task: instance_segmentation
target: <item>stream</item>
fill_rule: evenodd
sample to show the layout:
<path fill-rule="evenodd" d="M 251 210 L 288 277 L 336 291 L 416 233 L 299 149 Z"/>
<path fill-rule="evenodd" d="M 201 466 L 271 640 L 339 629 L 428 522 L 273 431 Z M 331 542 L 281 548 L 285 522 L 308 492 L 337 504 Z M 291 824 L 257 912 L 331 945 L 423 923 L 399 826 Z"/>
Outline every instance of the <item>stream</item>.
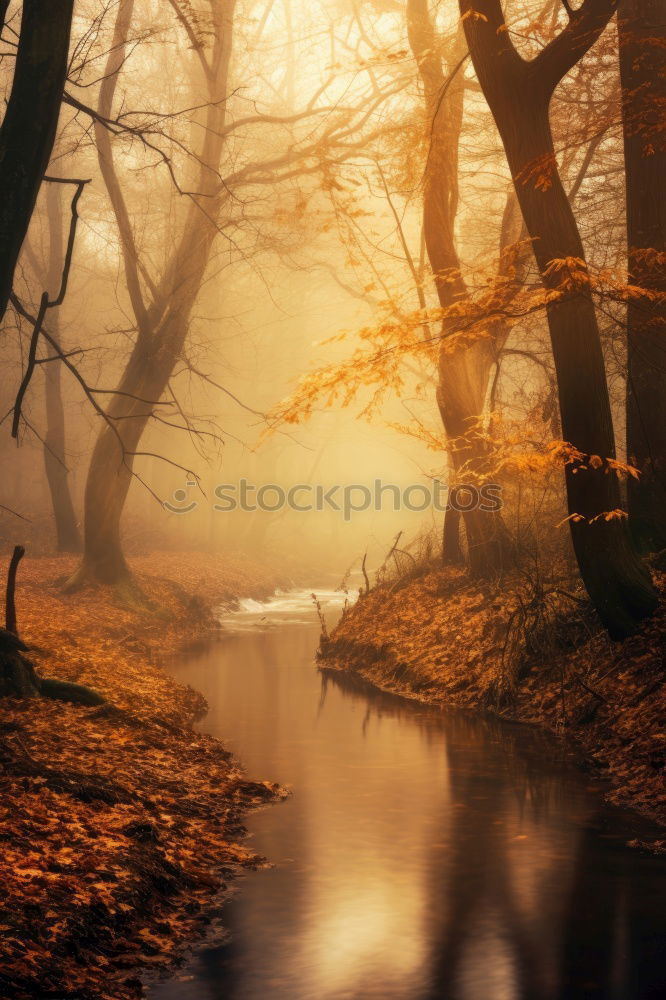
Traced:
<path fill-rule="evenodd" d="M 249 844 L 275 866 L 243 877 L 221 915 L 229 938 L 199 950 L 180 974 L 150 990 L 151 1000 L 550 1000 L 573 997 L 636 1000 L 666 998 L 666 860 L 627 848 L 626 840 L 637 835 L 637 819 L 603 804 L 598 784 L 576 767 L 563 747 L 545 733 L 462 711 L 431 708 L 380 693 L 344 676 L 322 675 L 313 665 L 320 632 L 308 590 L 275 596 L 269 603 L 246 601 L 224 620 L 225 636 L 201 652 L 189 654 L 171 669 L 177 679 L 203 691 L 211 709 L 198 728 L 223 739 L 241 760 L 250 777 L 289 784 L 294 794 L 285 802 L 248 815 Z M 338 614 L 339 594 L 319 593 L 327 615 Z"/>

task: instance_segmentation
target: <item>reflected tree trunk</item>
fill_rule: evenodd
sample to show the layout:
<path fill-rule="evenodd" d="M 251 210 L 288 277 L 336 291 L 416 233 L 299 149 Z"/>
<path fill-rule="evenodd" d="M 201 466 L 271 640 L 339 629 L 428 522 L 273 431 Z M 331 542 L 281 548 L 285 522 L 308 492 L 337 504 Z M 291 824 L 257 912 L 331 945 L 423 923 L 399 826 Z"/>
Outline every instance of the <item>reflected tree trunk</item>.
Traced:
<path fill-rule="evenodd" d="M 632 966 L 623 947 L 626 936 L 627 915 L 621 880 L 614 864 L 616 857 L 609 851 L 600 870 L 598 854 L 599 848 L 595 826 L 583 829 L 568 909 L 564 926 L 561 979 L 561 988 L 564 995 L 574 1000 L 583 1000 L 589 998 L 615 998 L 644 995 L 631 989 L 627 978 Z M 629 890 L 631 884 L 628 879 L 623 891 Z M 603 894 L 599 890 L 601 884 L 604 888 Z"/>

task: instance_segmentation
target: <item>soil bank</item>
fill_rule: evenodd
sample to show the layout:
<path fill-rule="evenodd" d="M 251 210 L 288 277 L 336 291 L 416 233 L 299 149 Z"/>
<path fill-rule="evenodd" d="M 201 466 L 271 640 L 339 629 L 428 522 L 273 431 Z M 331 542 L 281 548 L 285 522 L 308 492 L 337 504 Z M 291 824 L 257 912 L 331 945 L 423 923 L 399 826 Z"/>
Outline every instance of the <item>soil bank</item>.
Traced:
<path fill-rule="evenodd" d="M 431 703 L 489 710 L 507 718 L 546 727 L 574 742 L 587 760 L 608 779 L 607 797 L 616 804 L 637 810 L 658 823 L 666 826 L 666 788 L 664 783 L 666 698 L 665 678 L 666 630 L 666 574 L 655 573 L 662 600 L 656 615 L 635 635 L 621 642 L 610 642 L 579 595 L 556 591 L 543 595 L 527 594 L 519 577 L 486 584 L 471 580 L 462 571 L 430 567 L 415 577 L 379 586 L 346 610 L 330 637 L 323 637 L 320 658 L 325 667 L 353 671 L 380 688 Z M 666 845 L 666 838 L 650 845 L 657 849 Z"/>

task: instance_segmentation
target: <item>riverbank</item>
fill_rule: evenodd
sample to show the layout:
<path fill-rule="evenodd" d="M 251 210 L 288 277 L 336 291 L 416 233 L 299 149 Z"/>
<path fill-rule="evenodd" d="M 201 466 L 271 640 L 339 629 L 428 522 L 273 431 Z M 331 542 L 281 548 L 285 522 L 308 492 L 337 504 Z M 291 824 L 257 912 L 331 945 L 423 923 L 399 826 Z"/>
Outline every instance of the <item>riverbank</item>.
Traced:
<path fill-rule="evenodd" d="M 3 699 L 0 726 L 0 837 L 0 929 L 2 936 L 0 995 L 4 998 L 75 998 L 79 1000 L 132 1000 L 142 995 L 141 974 L 168 968 L 211 920 L 228 882 L 240 869 L 263 863 L 242 844 L 242 815 L 248 809 L 281 796 L 276 785 L 246 781 L 238 765 L 217 739 L 192 733 L 191 721 L 206 709 L 202 695 L 172 680 L 159 665 L 186 643 L 208 638 L 218 629 L 210 607 L 248 596 L 265 597 L 284 581 L 261 565 L 203 554 L 169 552 L 137 558 L 132 565 L 150 606 L 139 610 L 115 603 L 108 591 L 98 588 L 64 596 L 58 584 L 72 573 L 76 561 L 68 557 L 25 559 L 18 572 L 17 603 L 19 631 L 40 674 L 92 686 L 111 704 L 93 708 L 42 699 Z"/>
<path fill-rule="evenodd" d="M 666 573 L 656 573 L 662 601 L 656 615 L 634 636 L 620 643 L 612 642 L 598 626 L 581 595 L 556 589 L 546 594 L 527 590 L 524 582 L 516 576 L 491 585 L 470 580 L 462 571 L 430 567 L 412 579 L 382 584 L 348 608 L 330 636 L 322 640 L 320 659 L 329 668 L 355 672 L 379 688 L 430 703 L 489 710 L 503 717 L 548 728 L 576 745 L 597 772 L 607 777 L 609 801 L 637 811 L 659 824 L 666 825 L 666 797 L 664 784 L 666 697 L 664 661 L 666 646 Z M 666 838 L 653 844 L 658 849 L 666 846 Z"/>

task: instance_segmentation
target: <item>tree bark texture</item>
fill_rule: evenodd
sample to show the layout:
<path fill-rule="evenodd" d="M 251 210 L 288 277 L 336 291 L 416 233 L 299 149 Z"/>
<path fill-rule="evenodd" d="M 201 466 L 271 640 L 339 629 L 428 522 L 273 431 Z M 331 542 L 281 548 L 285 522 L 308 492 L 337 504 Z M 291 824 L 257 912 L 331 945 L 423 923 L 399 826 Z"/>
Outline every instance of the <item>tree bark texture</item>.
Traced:
<path fill-rule="evenodd" d="M 214 35 L 204 57 L 208 101 L 200 148 L 196 150 L 197 174 L 192 186 L 197 193 L 192 197 L 183 225 L 161 279 L 147 291 L 142 283 L 139 256 L 127 207 L 115 166 L 109 132 L 98 122 L 95 128 L 99 162 L 118 225 L 127 286 L 138 330 L 132 353 L 107 412 L 108 419 L 98 435 L 91 458 L 84 498 L 84 559 L 73 585 L 86 576 L 107 584 L 119 584 L 131 578 L 121 544 L 121 518 L 132 479 L 136 454 L 144 431 L 165 390 L 187 339 L 190 318 L 206 269 L 217 230 L 216 222 L 226 192 L 217 174 L 224 148 L 224 131 L 232 37 L 234 2 L 210 4 Z M 114 38 L 100 92 L 99 110 L 102 117 L 110 118 L 119 73 L 125 58 L 134 0 L 120 0 Z"/>
<path fill-rule="evenodd" d="M 470 300 L 469 292 L 462 274 L 456 242 L 455 228 L 458 203 L 458 151 L 463 118 L 465 82 L 463 68 L 467 48 L 462 26 L 446 54 L 449 77 L 443 72 L 441 46 L 432 23 L 427 0 L 407 0 L 408 36 L 423 84 L 426 119 L 430 131 L 428 160 L 425 174 L 423 218 L 425 243 L 440 303 L 445 309 Z M 489 380 L 509 331 L 505 324 L 495 323 L 490 337 L 459 346 L 450 338 L 458 332 L 456 322 L 445 320 L 442 325 L 438 367 L 437 403 L 448 442 L 452 485 L 467 480 L 482 481 L 488 467 L 488 448 L 480 432 L 487 396 Z M 470 569 L 476 575 L 495 574 L 506 565 L 509 548 L 509 539 L 499 512 L 486 512 L 474 509 L 462 514 Z M 463 561 L 460 537 L 461 513 L 450 507 L 445 514 L 443 537 L 443 560 L 447 565 Z M 501 232 L 499 253 L 501 273 L 505 250 L 519 238 L 522 223 L 513 191 L 507 201 Z"/>
<path fill-rule="evenodd" d="M 666 0 L 621 0 L 618 21 L 625 162 L 628 260 L 629 283 L 654 294 L 654 299 L 631 299 L 627 308 L 627 459 L 641 471 L 640 479 L 630 479 L 628 491 L 630 527 L 640 551 L 658 551 L 666 548 L 666 143 L 663 130 L 663 120 L 666 107 L 666 76 L 664 72 L 664 47 L 666 43 Z"/>
<path fill-rule="evenodd" d="M 523 218 L 531 241 L 545 291 L 557 293 L 546 308 L 557 379 L 563 436 L 585 456 L 598 456 L 604 461 L 601 467 L 573 462 L 566 465 L 566 483 L 572 540 L 583 582 L 606 628 L 616 638 L 629 634 L 656 607 L 657 599 L 647 571 L 633 547 L 626 521 L 621 518 L 606 519 L 605 515 L 620 508 L 619 482 L 604 460 L 615 458 L 615 443 L 604 362 L 595 309 L 589 284 L 582 283 L 576 293 L 560 297 L 561 276 L 551 262 L 575 257 L 585 269 L 583 244 L 557 168 L 549 119 L 549 105 L 554 88 L 601 34 L 614 12 L 615 0 L 586 0 L 578 10 L 571 13 L 568 25 L 531 61 L 524 60 L 515 49 L 506 28 L 500 0 L 460 0 L 466 35 L 477 76 L 502 138 Z"/>
<path fill-rule="evenodd" d="M 43 451 L 46 475 L 50 493 L 55 523 L 57 550 L 64 552 L 82 552 L 82 542 L 72 499 L 67 468 L 65 417 L 61 385 L 62 365 L 59 359 L 45 364 L 45 394 L 46 428 Z M 62 211 L 60 201 L 60 185 L 50 183 L 47 187 L 47 209 L 49 224 L 49 252 L 48 287 L 53 299 L 58 295 L 64 261 Z M 62 346 L 57 308 L 50 323 L 50 332 Z"/>
<path fill-rule="evenodd" d="M 38 192 L 49 161 L 55 138 L 67 70 L 73 5 L 73 0 L 24 0 L 13 82 L 0 132 L 0 190 L 4 193 L 0 203 L 0 319 L 4 317 L 12 287 L 14 272 L 21 248 L 28 229 Z"/>

